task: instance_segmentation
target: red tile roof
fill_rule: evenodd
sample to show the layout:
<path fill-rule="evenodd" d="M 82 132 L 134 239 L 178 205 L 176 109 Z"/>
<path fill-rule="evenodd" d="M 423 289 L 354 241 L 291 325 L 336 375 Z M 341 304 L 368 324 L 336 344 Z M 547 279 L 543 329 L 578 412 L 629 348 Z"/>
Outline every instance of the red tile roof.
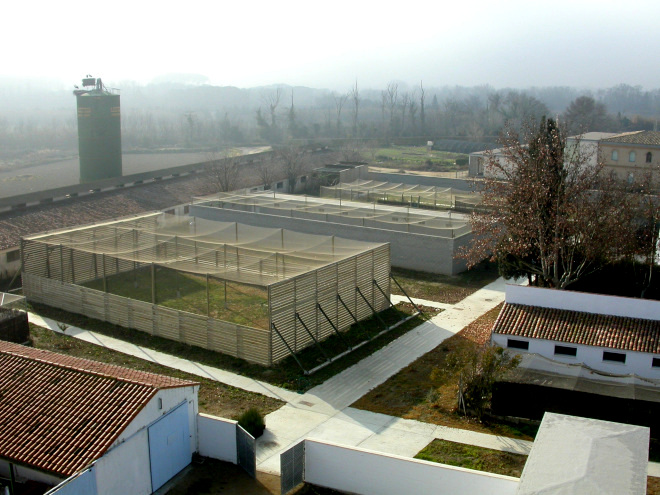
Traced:
<path fill-rule="evenodd" d="M 660 321 L 607 315 L 506 303 L 501 311 L 493 328 L 493 333 L 578 344 L 658 354 L 660 350 Z"/>
<path fill-rule="evenodd" d="M 197 385 L 193 382 L 128 369 L 0 341 L 0 458 L 64 476 L 69 476 L 103 455 L 121 433 L 156 393 L 159 389 Z"/>

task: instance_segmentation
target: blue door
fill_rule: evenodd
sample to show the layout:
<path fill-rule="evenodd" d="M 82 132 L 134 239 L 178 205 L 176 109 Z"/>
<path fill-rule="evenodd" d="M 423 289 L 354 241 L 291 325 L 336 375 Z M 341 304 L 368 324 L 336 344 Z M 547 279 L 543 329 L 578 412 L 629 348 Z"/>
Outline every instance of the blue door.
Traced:
<path fill-rule="evenodd" d="M 191 462 L 191 457 L 188 416 L 188 404 L 186 401 L 148 428 L 148 432 L 151 468 L 152 492 L 158 489 Z"/>

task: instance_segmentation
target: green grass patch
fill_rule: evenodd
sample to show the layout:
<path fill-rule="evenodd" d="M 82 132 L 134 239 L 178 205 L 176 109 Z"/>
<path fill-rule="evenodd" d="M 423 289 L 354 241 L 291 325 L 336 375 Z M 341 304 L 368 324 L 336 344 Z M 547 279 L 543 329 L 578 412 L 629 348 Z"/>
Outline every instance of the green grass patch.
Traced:
<path fill-rule="evenodd" d="M 166 339 L 62 310 L 39 304 L 33 304 L 33 311 L 40 315 L 73 326 L 90 330 L 141 346 L 159 351 L 186 359 L 233 372 L 289 389 L 303 392 L 319 384 L 378 350 L 424 321 L 423 316 L 417 316 L 329 365 L 311 376 L 305 376 L 296 362 L 291 356 L 272 367 L 265 367 L 213 351 Z M 413 308 L 409 305 L 401 304 L 379 314 L 380 318 L 371 318 L 353 326 L 347 331 L 342 333 L 343 339 L 333 336 L 322 342 L 323 349 L 331 356 L 338 354 L 346 349 L 344 339 L 352 346 L 378 334 L 383 328 L 382 319 L 388 326 L 413 313 Z M 297 357 L 308 371 L 325 361 L 325 356 L 313 345 L 297 353 Z"/>
<path fill-rule="evenodd" d="M 520 477 L 527 459 L 527 455 L 516 454 L 443 440 L 436 439 L 416 455 L 415 458 L 475 470 L 515 477 Z"/>
<path fill-rule="evenodd" d="M 209 276 L 208 298 L 206 276 L 190 274 L 159 266 L 155 271 L 156 293 L 156 304 L 173 309 L 184 311 L 255 328 L 268 329 L 268 295 L 266 288 L 221 280 Z M 106 277 L 106 286 L 109 293 L 146 302 L 152 303 L 152 280 L 151 267 L 147 266 L 139 269 Z M 89 288 L 104 291 L 103 279 L 97 279 L 82 285 Z"/>
<path fill-rule="evenodd" d="M 496 280 L 499 276 L 496 265 L 492 263 L 485 262 L 469 270 L 454 276 L 435 274 L 397 268 L 392 268 L 392 274 L 410 297 L 418 298 L 450 304 L 454 304 L 488 284 Z M 395 283 L 391 283 L 392 294 L 401 294 L 400 290 Z"/>

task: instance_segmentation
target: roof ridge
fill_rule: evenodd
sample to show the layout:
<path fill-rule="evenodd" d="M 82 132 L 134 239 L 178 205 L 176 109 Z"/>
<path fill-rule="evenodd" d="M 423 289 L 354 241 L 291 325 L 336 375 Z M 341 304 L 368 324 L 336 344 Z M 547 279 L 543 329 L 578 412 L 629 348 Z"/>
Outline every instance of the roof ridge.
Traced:
<path fill-rule="evenodd" d="M 0 342 L 0 353 L 14 356 L 24 359 L 40 362 L 48 365 L 91 375 L 102 377 L 155 389 L 172 388 L 179 386 L 188 386 L 199 383 L 140 370 L 133 369 L 80 357 L 63 354 L 52 351 L 5 342 Z M 59 361 L 55 359 L 48 359 L 50 355 L 55 356 L 70 362 Z M 163 378 L 174 383 L 166 384 L 157 384 Z M 144 377 L 144 380 L 126 375 L 133 374 Z M 107 368 L 118 370 L 116 374 L 111 373 Z M 148 383 L 150 377 L 154 378 Z"/>

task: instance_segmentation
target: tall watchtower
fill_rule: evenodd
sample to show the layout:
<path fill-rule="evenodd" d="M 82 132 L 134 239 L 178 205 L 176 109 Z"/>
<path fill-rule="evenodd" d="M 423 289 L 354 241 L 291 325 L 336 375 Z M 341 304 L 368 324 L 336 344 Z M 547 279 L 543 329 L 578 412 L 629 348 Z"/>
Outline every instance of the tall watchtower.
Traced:
<path fill-rule="evenodd" d="M 119 94 L 105 87 L 101 79 L 88 76 L 82 80 L 82 89 L 73 90 L 77 100 L 78 132 L 79 144 L 80 174 L 80 183 L 85 183 L 103 179 L 118 177 L 122 175 L 121 131 L 120 114 L 120 98 Z"/>

